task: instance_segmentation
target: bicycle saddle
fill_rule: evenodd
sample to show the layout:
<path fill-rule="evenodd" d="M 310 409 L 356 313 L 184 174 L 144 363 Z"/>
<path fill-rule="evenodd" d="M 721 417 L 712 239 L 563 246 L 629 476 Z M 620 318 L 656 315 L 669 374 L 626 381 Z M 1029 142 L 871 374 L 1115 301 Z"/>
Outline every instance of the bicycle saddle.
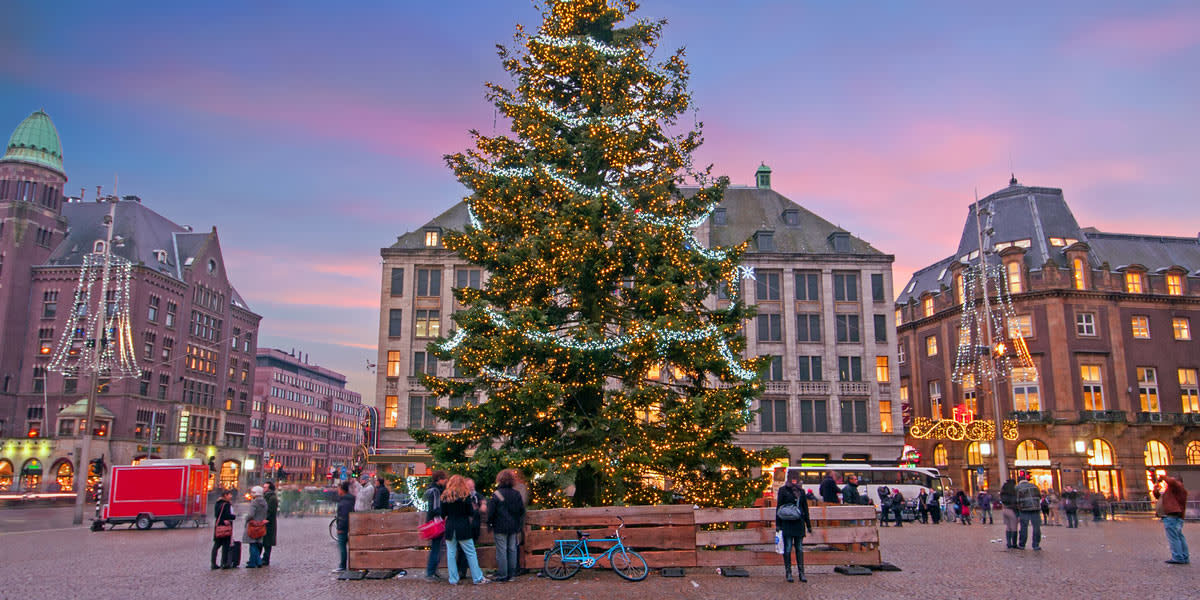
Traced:
<path fill-rule="evenodd" d="M 578 530 L 576 531 L 577 535 L 577 539 L 586 539 L 590 537 L 590 532 L 586 532 Z"/>

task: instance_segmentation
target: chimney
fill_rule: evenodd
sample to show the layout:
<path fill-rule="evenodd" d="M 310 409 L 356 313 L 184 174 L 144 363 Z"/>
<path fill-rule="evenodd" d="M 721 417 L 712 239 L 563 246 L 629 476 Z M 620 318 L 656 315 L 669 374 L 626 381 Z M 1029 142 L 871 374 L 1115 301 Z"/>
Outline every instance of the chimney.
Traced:
<path fill-rule="evenodd" d="M 772 170 L 763 162 L 756 172 L 756 189 L 771 189 L 771 174 Z"/>
<path fill-rule="evenodd" d="M 96 187 L 96 202 L 99 202 L 98 203 L 103 201 L 102 194 L 102 186 L 98 185 Z"/>

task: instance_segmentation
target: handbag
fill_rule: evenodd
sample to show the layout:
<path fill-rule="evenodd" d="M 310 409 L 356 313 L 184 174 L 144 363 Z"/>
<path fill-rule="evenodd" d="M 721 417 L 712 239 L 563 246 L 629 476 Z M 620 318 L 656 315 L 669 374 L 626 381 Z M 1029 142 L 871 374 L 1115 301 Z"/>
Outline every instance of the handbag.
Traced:
<path fill-rule="evenodd" d="M 802 514 L 799 505 L 799 500 L 794 504 L 789 504 L 780 506 L 777 511 L 777 518 L 786 521 L 794 521 L 802 519 Z"/>
<path fill-rule="evenodd" d="M 445 533 L 445 522 L 443 518 L 439 517 L 435 518 L 423 524 L 418 527 L 418 533 L 423 540 L 431 540 L 441 536 Z"/>
<path fill-rule="evenodd" d="M 217 538 L 230 538 L 233 534 L 233 527 L 231 523 L 222 523 L 215 526 L 214 537 Z"/>
<path fill-rule="evenodd" d="M 264 538 L 267 532 L 266 521 L 252 520 L 248 522 L 246 532 L 247 536 L 251 538 Z"/>

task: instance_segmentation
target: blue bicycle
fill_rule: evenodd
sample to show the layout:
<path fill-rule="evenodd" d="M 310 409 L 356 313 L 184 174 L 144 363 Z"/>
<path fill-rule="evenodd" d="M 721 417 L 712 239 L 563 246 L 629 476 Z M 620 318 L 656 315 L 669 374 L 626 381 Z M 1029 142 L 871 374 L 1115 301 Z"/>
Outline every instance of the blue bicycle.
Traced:
<path fill-rule="evenodd" d="M 648 574 L 648 566 L 643 557 L 636 552 L 625 547 L 619 532 L 624 526 L 623 519 L 618 517 L 620 523 L 614 532 L 615 538 L 609 538 L 589 540 L 590 533 L 576 530 L 577 539 L 565 539 L 555 540 L 553 547 L 546 552 L 543 571 L 547 577 L 556 580 L 564 580 L 573 576 L 582 568 L 593 568 L 600 559 L 607 559 L 615 572 L 623 578 L 630 581 L 642 581 Z M 614 543 L 611 547 L 601 553 L 594 555 L 590 552 L 589 541 L 593 543 Z"/>

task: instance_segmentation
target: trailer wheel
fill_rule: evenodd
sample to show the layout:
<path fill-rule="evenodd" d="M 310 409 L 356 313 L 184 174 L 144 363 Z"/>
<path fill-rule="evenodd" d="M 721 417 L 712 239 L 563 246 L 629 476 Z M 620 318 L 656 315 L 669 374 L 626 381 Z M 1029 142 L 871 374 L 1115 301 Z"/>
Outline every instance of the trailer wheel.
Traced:
<path fill-rule="evenodd" d="M 136 519 L 135 523 L 135 527 L 140 530 L 145 530 L 151 528 L 153 524 L 153 520 L 149 517 L 151 516 L 144 514 L 140 514 Z"/>
<path fill-rule="evenodd" d="M 168 519 L 163 521 L 166 528 L 171 529 L 175 529 L 181 523 L 181 519 Z"/>

